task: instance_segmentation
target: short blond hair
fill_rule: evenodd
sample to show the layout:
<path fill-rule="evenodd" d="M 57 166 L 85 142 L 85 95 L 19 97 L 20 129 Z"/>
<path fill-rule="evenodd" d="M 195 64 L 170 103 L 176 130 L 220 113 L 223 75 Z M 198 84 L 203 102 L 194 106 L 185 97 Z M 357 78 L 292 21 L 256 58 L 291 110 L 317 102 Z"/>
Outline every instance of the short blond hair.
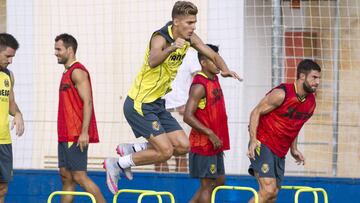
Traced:
<path fill-rule="evenodd" d="M 187 1 L 178 1 L 174 4 L 172 12 L 172 16 L 173 20 L 175 17 L 182 16 L 193 15 L 197 15 L 198 11 L 197 7 L 191 2 Z"/>

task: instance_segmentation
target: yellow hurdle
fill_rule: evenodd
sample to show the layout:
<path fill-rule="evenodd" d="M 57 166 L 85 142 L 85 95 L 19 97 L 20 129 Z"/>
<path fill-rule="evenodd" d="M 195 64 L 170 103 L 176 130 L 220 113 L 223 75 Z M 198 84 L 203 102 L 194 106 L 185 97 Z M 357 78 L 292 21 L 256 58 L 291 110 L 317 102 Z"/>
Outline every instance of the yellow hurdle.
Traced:
<path fill-rule="evenodd" d="M 211 199 L 211 203 L 215 203 L 216 194 L 218 190 L 233 190 L 248 191 L 252 192 L 254 196 L 255 202 L 256 203 L 260 202 L 259 201 L 259 199 L 258 194 L 256 190 L 250 187 L 231 186 L 219 186 L 215 188 L 212 193 Z"/>
<path fill-rule="evenodd" d="M 126 193 L 141 194 L 149 192 L 154 193 L 152 192 L 156 192 L 152 190 L 145 190 L 129 189 L 121 189 L 121 191 L 120 189 L 116 195 L 114 195 L 113 199 L 113 203 L 117 203 L 118 196 L 122 193 Z M 158 200 L 158 203 L 162 203 L 162 199 L 160 195 L 156 195 Z"/>
<path fill-rule="evenodd" d="M 281 189 L 289 190 L 293 190 L 306 189 L 310 189 L 313 187 L 305 186 L 282 186 Z M 314 199 L 314 203 L 318 203 L 318 196 L 317 192 L 313 191 L 312 194 L 313 192 Z"/>
<path fill-rule="evenodd" d="M 294 202 L 297 203 L 298 203 L 298 201 L 300 193 L 309 192 L 322 192 L 323 194 L 324 199 L 324 203 L 328 203 L 328 199 L 327 192 L 322 188 L 301 188 L 303 189 L 298 189 L 295 194 Z"/>
<path fill-rule="evenodd" d="M 51 203 L 52 199 L 55 195 L 65 195 L 82 196 L 87 196 L 91 199 L 92 203 L 96 203 L 95 197 L 91 194 L 87 192 L 83 192 L 69 191 L 55 191 L 50 194 L 48 198 L 47 203 Z"/>
<path fill-rule="evenodd" d="M 170 200 L 171 203 L 175 203 L 175 199 L 173 195 L 172 194 L 172 193 L 164 191 L 160 191 L 162 192 L 147 192 L 141 193 L 138 199 L 137 203 L 141 203 L 143 198 L 143 197 L 148 196 L 169 196 Z M 158 198 L 159 200 L 159 197 Z"/>

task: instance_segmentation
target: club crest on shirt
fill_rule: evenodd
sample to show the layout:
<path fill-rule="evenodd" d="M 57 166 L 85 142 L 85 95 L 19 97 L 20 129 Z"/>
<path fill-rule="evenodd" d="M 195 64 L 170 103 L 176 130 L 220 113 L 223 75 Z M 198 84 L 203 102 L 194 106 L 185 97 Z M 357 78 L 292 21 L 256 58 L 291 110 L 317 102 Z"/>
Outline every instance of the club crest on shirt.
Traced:
<path fill-rule="evenodd" d="M 157 131 L 160 129 L 160 125 L 157 121 L 153 121 L 152 124 L 152 128 Z"/>
<path fill-rule="evenodd" d="M 9 80 L 5 79 L 4 81 L 4 85 L 5 87 L 9 87 L 9 83 L 10 85 Z"/>
<path fill-rule="evenodd" d="M 210 166 L 210 170 L 209 168 L 211 174 L 215 174 L 216 170 L 216 165 L 215 164 L 211 164 Z"/>
<path fill-rule="evenodd" d="M 262 165 L 261 170 L 263 173 L 267 173 L 269 170 L 269 165 L 265 163 L 263 164 Z"/>

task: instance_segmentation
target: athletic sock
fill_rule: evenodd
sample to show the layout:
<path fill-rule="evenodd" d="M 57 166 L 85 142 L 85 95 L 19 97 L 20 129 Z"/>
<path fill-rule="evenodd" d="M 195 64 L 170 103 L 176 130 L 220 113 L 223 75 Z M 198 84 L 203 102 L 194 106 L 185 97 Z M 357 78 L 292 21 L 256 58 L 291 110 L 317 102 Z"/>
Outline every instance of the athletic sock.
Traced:
<path fill-rule="evenodd" d="M 147 144 L 149 143 L 145 142 L 143 143 L 134 143 L 133 146 L 134 151 L 137 152 L 147 149 Z"/>
<path fill-rule="evenodd" d="M 126 155 L 122 157 L 119 157 L 118 162 L 117 162 L 119 167 L 123 169 L 125 168 L 129 168 L 130 167 L 135 166 L 135 165 L 132 159 L 132 154 L 128 154 L 130 155 Z"/>

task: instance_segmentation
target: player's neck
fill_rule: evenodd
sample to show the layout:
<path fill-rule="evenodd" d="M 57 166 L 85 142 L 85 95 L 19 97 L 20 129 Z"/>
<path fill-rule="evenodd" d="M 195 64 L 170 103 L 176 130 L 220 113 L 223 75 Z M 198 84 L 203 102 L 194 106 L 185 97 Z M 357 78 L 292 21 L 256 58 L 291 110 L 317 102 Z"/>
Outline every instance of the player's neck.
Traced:
<path fill-rule="evenodd" d="M 301 80 L 297 80 L 294 82 L 296 94 L 302 98 L 305 98 L 306 97 L 308 93 L 304 90 L 303 85 L 300 81 Z"/>
<path fill-rule="evenodd" d="M 65 69 L 69 69 L 75 62 L 77 62 L 76 58 L 74 56 L 73 58 L 69 58 L 68 60 L 64 65 Z"/>
<path fill-rule="evenodd" d="M 213 80 L 214 80 L 214 76 L 216 76 L 214 74 L 209 72 L 210 71 L 202 70 L 202 72 L 206 75 L 208 79 Z"/>

